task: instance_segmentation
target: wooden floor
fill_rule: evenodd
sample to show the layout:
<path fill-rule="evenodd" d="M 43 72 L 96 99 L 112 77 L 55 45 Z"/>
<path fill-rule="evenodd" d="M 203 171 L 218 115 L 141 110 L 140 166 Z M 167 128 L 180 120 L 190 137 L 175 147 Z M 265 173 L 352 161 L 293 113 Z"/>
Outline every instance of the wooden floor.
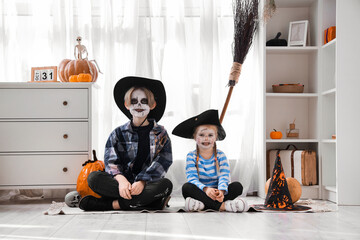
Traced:
<path fill-rule="evenodd" d="M 244 239 L 360 239 L 360 206 L 355 207 L 347 206 L 339 206 L 337 212 L 315 213 L 223 213 L 217 212 L 195 213 L 153 213 L 77 215 L 59 215 L 51 216 L 42 214 L 50 205 L 49 199 L 35 202 L 25 202 L 19 203 L 9 202 L 0 204 L 0 239 L 132 239 L 161 239 L 217 239 L 221 240 Z M 172 198 L 170 204 L 177 202 L 183 202 L 182 198 Z"/>

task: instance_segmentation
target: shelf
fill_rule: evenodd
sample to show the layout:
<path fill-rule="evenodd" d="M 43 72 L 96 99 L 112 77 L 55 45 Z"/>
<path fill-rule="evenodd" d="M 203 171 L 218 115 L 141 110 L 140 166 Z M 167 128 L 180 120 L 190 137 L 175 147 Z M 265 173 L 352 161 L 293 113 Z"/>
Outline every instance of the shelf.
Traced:
<path fill-rule="evenodd" d="M 336 203 L 337 201 L 337 191 L 336 186 L 323 186 L 323 194 L 322 198 L 333 202 Z"/>
<path fill-rule="evenodd" d="M 323 49 L 325 49 L 329 48 L 333 46 L 335 46 L 336 42 L 336 38 L 331 41 L 322 46 Z"/>
<path fill-rule="evenodd" d="M 276 3 L 277 7 L 280 8 L 298 8 L 309 7 L 313 4 L 315 0 L 307 0 L 297 1 L 281 0 L 277 0 Z"/>
<path fill-rule="evenodd" d="M 318 94 L 316 93 L 266 93 L 266 97 L 288 97 L 301 98 L 305 98 L 318 97 Z"/>
<path fill-rule="evenodd" d="M 319 185 L 317 185 L 307 186 L 301 185 L 302 190 L 301 199 L 319 199 L 319 189 L 320 189 Z"/>
<path fill-rule="evenodd" d="M 336 186 L 324 186 L 324 189 L 328 191 L 336 193 L 337 191 Z"/>
<path fill-rule="evenodd" d="M 306 47 L 266 47 L 266 52 L 270 54 L 298 54 L 311 53 L 315 53 L 319 48 L 315 46 L 308 46 Z"/>
<path fill-rule="evenodd" d="M 317 139 L 266 139 L 266 142 L 269 143 L 292 143 L 296 142 L 301 143 L 315 142 L 319 142 L 319 140 Z"/>
<path fill-rule="evenodd" d="M 302 186 L 303 192 L 301 198 L 326 199 L 336 201 L 337 193 L 333 191 L 336 187 L 337 181 L 333 179 L 336 174 L 336 139 L 331 139 L 332 134 L 336 133 L 336 96 L 338 92 L 336 88 L 336 51 L 338 46 L 335 39 L 323 45 L 323 29 L 335 25 L 332 20 L 337 16 L 332 10 L 335 6 L 336 0 L 278 0 L 276 4 L 278 9 L 275 15 L 268 23 L 265 29 L 265 41 L 272 39 L 277 32 L 281 32 L 280 39 L 288 40 L 289 34 L 289 22 L 304 20 L 311 22 L 309 30 L 310 34 L 310 40 L 305 47 L 299 46 L 265 46 L 264 72 L 265 98 L 265 135 L 265 149 L 283 149 L 292 144 L 299 149 L 310 149 L 316 151 L 317 157 L 319 185 L 311 186 Z M 299 83 L 304 85 L 304 93 L 273 93 L 272 85 L 281 83 Z M 286 130 L 294 119 L 296 119 L 296 128 L 300 130 L 299 138 L 286 138 Z M 283 139 L 271 139 L 270 134 L 273 128 L 283 133 Z M 336 186 L 331 190 L 325 190 L 323 185 Z M 330 20 L 324 20 L 323 11 Z M 327 7 L 331 3 L 331 9 Z"/>
<path fill-rule="evenodd" d="M 330 89 L 321 93 L 323 96 L 331 95 L 336 93 L 336 88 L 331 88 L 333 89 Z"/>

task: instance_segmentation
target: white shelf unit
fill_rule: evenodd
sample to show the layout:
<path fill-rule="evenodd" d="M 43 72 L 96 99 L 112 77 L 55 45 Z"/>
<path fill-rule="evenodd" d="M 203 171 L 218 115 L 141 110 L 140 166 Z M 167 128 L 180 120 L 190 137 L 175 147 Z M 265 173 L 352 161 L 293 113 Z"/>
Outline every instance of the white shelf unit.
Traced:
<path fill-rule="evenodd" d="M 332 139 L 332 135 L 336 135 L 336 95 L 337 90 L 336 77 L 336 39 L 324 44 L 324 35 L 322 38 L 322 46 L 320 50 L 320 57 L 321 61 L 320 68 L 320 81 L 319 83 L 321 91 L 320 101 L 321 109 L 321 135 L 320 137 L 321 141 L 320 145 L 321 153 L 320 157 L 321 159 L 322 185 L 322 199 L 329 200 L 338 203 L 337 194 L 337 182 L 336 178 L 337 174 L 336 167 L 337 163 L 336 152 L 336 140 Z M 324 32 L 328 28 L 332 26 L 336 26 L 336 0 L 323 0 L 321 8 L 321 32 Z"/>
<path fill-rule="evenodd" d="M 265 124 L 265 143 L 264 156 L 266 156 L 266 151 L 270 149 L 285 149 L 289 144 L 293 144 L 299 149 L 310 149 L 315 151 L 319 154 L 320 131 L 318 126 L 319 122 L 319 62 L 320 41 L 319 22 L 319 4 L 318 0 L 299 1 L 290 1 L 280 0 L 275 2 L 277 7 L 275 14 L 265 26 L 265 33 L 266 38 L 264 42 L 274 38 L 278 31 L 282 33 L 280 38 L 288 40 L 289 23 L 295 21 L 308 20 L 310 31 L 310 43 L 305 47 L 290 47 L 286 46 L 280 47 L 265 46 L 264 73 Z M 272 90 L 272 85 L 281 83 L 299 83 L 304 85 L 304 93 L 274 93 Z M 319 185 L 311 186 L 302 186 L 302 198 L 309 198 L 316 199 L 321 198 L 321 182 Z M 299 133 L 299 139 L 286 139 L 286 130 L 294 120 Z M 283 139 L 270 139 L 270 132 L 274 129 L 283 133 Z M 265 195 L 260 188 L 259 195 L 264 197 Z M 265 175 L 261 181 L 266 182 Z M 319 180 L 322 179 L 318 170 Z"/>
<path fill-rule="evenodd" d="M 360 102 L 359 60 L 360 46 L 353 41 L 360 38 L 360 31 L 354 31 L 360 21 L 360 5 L 358 0 L 276 0 L 277 9 L 272 19 L 261 29 L 264 36 L 262 40 L 265 54 L 263 66 L 264 90 L 264 157 L 267 149 L 285 148 L 289 144 L 294 144 L 299 148 L 311 149 L 317 151 L 319 186 L 303 187 L 302 198 L 318 198 L 330 200 L 340 205 L 360 205 L 360 191 L 358 191 L 360 160 L 358 149 L 360 145 L 360 111 L 358 106 Z M 310 28 L 310 45 L 306 47 L 266 47 L 265 42 L 274 38 L 278 31 L 282 33 L 281 38 L 287 39 L 288 35 L 289 21 L 309 20 Z M 283 132 L 294 119 L 296 117 L 296 128 L 300 129 L 300 139 L 269 140 L 269 133 L 274 128 Z M 272 85 L 281 83 L 300 83 L 305 85 L 304 94 L 280 94 L 272 92 Z M 323 45 L 324 30 L 331 26 L 336 26 L 336 39 Z M 263 188 L 266 181 L 266 171 L 264 168 L 259 180 L 259 196 L 266 197 Z M 336 139 L 332 139 L 332 135 L 336 135 Z"/>

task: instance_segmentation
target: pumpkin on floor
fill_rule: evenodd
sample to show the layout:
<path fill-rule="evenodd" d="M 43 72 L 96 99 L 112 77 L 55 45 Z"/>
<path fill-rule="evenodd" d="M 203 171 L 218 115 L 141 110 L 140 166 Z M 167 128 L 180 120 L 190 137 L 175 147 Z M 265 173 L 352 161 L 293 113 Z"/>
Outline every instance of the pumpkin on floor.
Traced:
<path fill-rule="evenodd" d="M 293 203 L 297 202 L 300 198 L 302 193 L 302 189 L 300 184 L 295 178 L 289 177 L 287 178 L 286 179 L 287 183 L 291 198 Z M 265 194 L 267 194 L 270 182 L 271 179 L 269 178 L 266 183 L 265 186 Z"/>
<path fill-rule="evenodd" d="M 93 152 L 94 160 L 89 160 L 82 164 L 83 167 L 78 177 L 77 182 L 76 190 L 80 195 L 82 197 L 89 195 L 91 195 L 95 197 L 100 198 L 100 196 L 93 191 L 88 185 L 88 181 L 87 180 L 90 173 L 94 171 L 104 171 L 105 169 L 104 162 L 97 159 L 95 150 L 93 150 Z"/>

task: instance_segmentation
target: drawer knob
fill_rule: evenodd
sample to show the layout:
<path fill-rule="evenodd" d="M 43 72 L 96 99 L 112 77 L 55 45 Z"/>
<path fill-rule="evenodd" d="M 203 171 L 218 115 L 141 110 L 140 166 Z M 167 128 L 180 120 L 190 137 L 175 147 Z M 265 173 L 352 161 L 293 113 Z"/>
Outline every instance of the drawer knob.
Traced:
<path fill-rule="evenodd" d="M 67 166 L 66 168 L 65 166 L 63 169 L 63 172 L 67 172 L 68 170 Z"/>
<path fill-rule="evenodd" d="M 65 139 L 69 138 L 68 137 L 68 134 L 64 134 L 63 137 Z"/>
<path fill-rule="evenodd" d="M 67 101 L 63 101 L 63 105 L 66 106 L 68 105 L 68 102 Z"/>

